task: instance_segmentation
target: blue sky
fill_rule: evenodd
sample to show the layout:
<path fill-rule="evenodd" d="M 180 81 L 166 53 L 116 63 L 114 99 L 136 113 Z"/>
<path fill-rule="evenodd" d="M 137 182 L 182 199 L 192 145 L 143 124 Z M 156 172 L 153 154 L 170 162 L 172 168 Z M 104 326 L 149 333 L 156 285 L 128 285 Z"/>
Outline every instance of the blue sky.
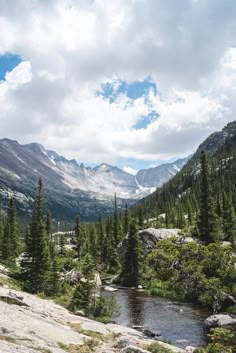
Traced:
<path fill-rule="evenodd" d="M 151 89 L 155 95 L 158 93 L 157 86 L 150 77 L 149 77 L 141 81 L 136 81 L 129 83 L 125 81 L 121 80 L 117 80 L 110 82 L 103 83 L 100 90 L 97 91 L 97 95 L 103 97 L 108 100 L 110 104 L 115 103 L 120 94 L 125 96 L 132 101 L 137 99 L 143 97 L 146 104 L 148 105 L 149 101 L 148 100 L 148 94 Z M 144 129 L 154 120 L 158 118 L 158 112 L 154 111 L 150 111 L 147 115 L 141 116 L 138 120 L 132 127 L 137 130 L 140 129 Z"/>
<path fill-rule="evenodd" d="M 221 129 L 236 117 L 236 1 L 207 0 L 201 1 L 192 0 L 178 1 L 147 0 L 133 1 L 121 0 L 113 1 L 107 0 L 81 1 L 63 0 L 34 1 L 34 7 L 26 0 L 15 2 L 14 9 L 8 1 L 0 0 L 1 16 L 1 31 L 4 35 L 0 42 L 0 137 L 7 137 L 23 143 L 37 142 L 69 159 L 76 159 L 88 165 L 104 163 L 137 169 L 184 157 L 194 152 L 200 143 L 213 132 Z M 8 79 L 4 82 L 5 72 L 10 72 Z"/>
<path fill-rule="evenodd" d="M 9 54 L 1 55 L 0 56 L 0 80 L 4 80 L 5 78 L 5 74 L 8 72 L 12 71 L 21 61 L 20 57 L 17 55 L 12 54 L 8 53 Z"/>

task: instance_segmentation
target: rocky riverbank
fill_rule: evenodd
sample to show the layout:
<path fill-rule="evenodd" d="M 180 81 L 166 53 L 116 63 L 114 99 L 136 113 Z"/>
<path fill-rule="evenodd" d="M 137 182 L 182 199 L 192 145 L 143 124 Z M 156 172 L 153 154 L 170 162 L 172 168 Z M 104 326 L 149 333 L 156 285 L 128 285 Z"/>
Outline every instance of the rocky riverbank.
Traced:
<path fill-rule="evenodd" d="M 7 353 L 88 353 L 93 352 L 97 353 L 128 352 L 141 352 L 141 348 L 145 352 L 153 341 L 144 338 L 142 334 L 136 330 L 129 328 L 113 324 L 104 324 L 82 317 L 73 314 L 64 308 L 49 300 L 45 300 L 21 291 L 9 289 L 7 285 L 2 285 L 0 288 L 0 311 L 1 315 L 0 328 L 0 353 Z M 172 353 L 185 352 L 181 349 L 162 342 L 157 342 L 162 346 L 168 348 Z"/>

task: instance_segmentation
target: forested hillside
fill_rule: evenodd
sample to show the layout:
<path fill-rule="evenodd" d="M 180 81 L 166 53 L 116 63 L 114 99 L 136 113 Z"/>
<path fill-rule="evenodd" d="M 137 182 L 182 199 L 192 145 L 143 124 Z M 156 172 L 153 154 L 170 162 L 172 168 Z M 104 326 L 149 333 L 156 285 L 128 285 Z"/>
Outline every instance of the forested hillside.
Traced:
<path fill-rule="evenodd" d="M 236 122 L 229 123 L 221 132 L 214 133 L 201 144 L 197 151 L 189 161 L 179 173 L 161 188 L 157 189 L 157 191 L 142 201 L 138 207 L 133 208 L 132 214 L 144 220 L 154 219 L 154 225 L 183 228 L 187 223 L 193 225 L 200 208 L 200 196 L 201 192 L 200 181 L 200 160 L 201 152 L 205 151 L 207 156 L 210 172 L 210 186 L 211 186 L 215 209 L 225 228 L 226 224 L 230 217 L 234 217 L 236 206 Z M 159 214 L 164 216 L 158 218 Z"/>

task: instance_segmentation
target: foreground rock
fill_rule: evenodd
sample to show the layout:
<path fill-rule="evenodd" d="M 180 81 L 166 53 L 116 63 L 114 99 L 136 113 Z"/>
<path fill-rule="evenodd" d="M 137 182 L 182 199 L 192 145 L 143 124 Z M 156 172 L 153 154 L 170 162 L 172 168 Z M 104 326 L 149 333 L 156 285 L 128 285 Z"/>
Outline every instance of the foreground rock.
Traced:
<path fill-rule="evenodd" d="M 153 341 L 144 338 L 142 333 L 134 329 L 112 324 L 104 324 L 82 317 L 73 314 L 64 308 L 51 301 L 42 299 L 24 292 L 13 290 L 0 286 L 0 310 L 1 314 L 0 331 L 0 353 L 40 353 L 44 352 L 57 353 L 75 352 L 118 353 L 123 349 L 129 346 L 135 347 L 138 349 L 146 349 Z M 181 353 L 183 350 L 160 341 L 160 345 L 169 348 L 172 352 Z"/>
<path fill-rule="evenodd" d="M 210 330 L 211 328 L 222 327 L 226 327 L 236 330 L 236 317 L 232 315 L 228 314 L 216 314 L 209 317 L 204 321 L 204 325 L 207 330 Z"/>

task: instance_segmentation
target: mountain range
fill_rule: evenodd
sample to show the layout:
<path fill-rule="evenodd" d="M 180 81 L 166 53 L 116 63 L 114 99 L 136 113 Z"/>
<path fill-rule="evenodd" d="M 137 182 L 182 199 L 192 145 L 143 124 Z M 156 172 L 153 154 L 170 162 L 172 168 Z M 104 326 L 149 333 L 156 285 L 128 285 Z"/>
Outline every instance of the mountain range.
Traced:
<path fill-rule="evenodd" d="M 5 138 L 0 141 L 0 195 L 3 206 L 6 206 L 9 196 L 13 195 L 16 201 L 17 207 L 21 215 L 28 216 L 32 210 L 32 204 L 36 193 L 38 177 L 42 177 L 47 201 L 47 206 L 52 212 L 54 218 L 60 219 L 71 220 L 79 213 L 84 221 L 90 221 L 96 218 L 100 210 L 104 214 L 109 214 L 113 209 L 114 194 L 117 194 L 119 207 L 122 209 L 126 203 L 131 205 L 153 192 L 159 187 L 172 178 L 187 162 L 188 158 L 178 160 L 172 163 L 167 163 L 153 168 L 140 170 L 135 176 L 128 173 L 117 167 L 103 163 L 93 168 L 84 166 L 75 160 L 69 160 L 51 150 L 47 150 L 41 145 L 37 143 L 33 143 L 22 145 L 15 141 Z"/>

